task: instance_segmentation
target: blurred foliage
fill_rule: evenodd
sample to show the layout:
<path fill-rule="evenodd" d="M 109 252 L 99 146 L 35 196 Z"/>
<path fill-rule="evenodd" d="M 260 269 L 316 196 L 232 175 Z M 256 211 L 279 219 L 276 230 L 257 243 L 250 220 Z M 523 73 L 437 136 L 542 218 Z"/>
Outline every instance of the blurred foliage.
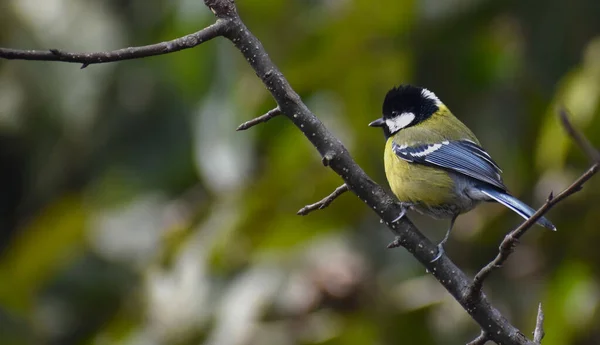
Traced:
<path fill-rule="evenodd" d="M 326 209 L 298 218 L 296 210 L 329 194 L 342 181 L 322 165 L 316 152 L 290 122 L 280 117 L 246 132 L 235 133 L 236 125 L 274 107 L 273 101 L 240 54 L 226 40 L 216 39 L 192 50 L 146 59 L 92 66 L 82 70 L 71 64 L 0 60 L 0 344 L 347 344 L 462 344 L 478 334 L 478 328 L 436 281 L 404 250 L 385 250 L 391 235 L 359 200 L 347 193 Z M 359 164 L 376 180 L 385 184 L 382 163 L 383 137 L 365 125 L 379 115 L 383 96 L 391 86 L 409 82 L 431 88 L 473 130 L 504 169 L 506 185 L 519 197 L 537 207 L 551 191 L 559 192 L 588 167 L 587 159 L 565 134 L 556 118 L 556 106 L 566 105 L 578 127 L 600 148 L 600 1 L 388 0 L 376 3 L 365 0 L 239 0 L 240 14 L 308 105 L 347 146 Z M 547 323 L 545 345 L 600 344 L 600 182 L 598 178 L 548 214 L 559 230 L 557 234 L 532 228 L 507 264 L 487 281 L 485 292 L 510 320 L 527 334 L 533 329 L 538 301 L 544 303 Z M 214 19 L 200 0 L 112 0 L 6 0 L 0 3 L 0 46 L 28 49 L 107 50 L 171 39 L 198 30 Z M 521 220 L 502 207 L 490 203 L 459 218 L 446 252 L 471 275 L 492 258 L 503 235 Z M 439 240 L 447 224 L 414 215 L 416 222 L 432 239 Z"/>

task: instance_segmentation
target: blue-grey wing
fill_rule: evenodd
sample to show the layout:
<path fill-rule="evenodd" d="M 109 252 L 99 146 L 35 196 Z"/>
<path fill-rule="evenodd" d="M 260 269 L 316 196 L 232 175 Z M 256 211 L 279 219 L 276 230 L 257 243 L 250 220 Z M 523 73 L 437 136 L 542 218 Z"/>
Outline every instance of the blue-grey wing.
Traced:
<path fill-rule="evenodd" d="M 500 175 L 501 171 L 499 167 L 485 150 L 473 142 L 468 140 L 459 140 L 455 141 L 446 141 L 430 144 L 411 146 L 399 145 L 394 142 L 392 147 L 397 156 L 406 161 L 431 166 L 435 166 L 465 175 L 475 179 L 492 185 L 499 188 L 504 191 L 508 190 L 503 183 Z"/>

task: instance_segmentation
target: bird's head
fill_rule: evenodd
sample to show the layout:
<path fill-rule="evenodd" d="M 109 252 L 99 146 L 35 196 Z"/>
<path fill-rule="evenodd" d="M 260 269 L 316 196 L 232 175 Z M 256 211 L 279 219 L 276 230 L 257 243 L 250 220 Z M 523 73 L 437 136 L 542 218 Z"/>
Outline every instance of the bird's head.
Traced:
<path fill-rule="evenodd" d="M 410 85 L 402 85 L 391 89 L 386 95 L 382 109 L 383 117 L 371 122 L 368 126 L 375 127 L 382 127 L 386 137 L 388 137 L 407 127 L 413 126 L 431 117 L 439 108 L 442 104 L 434 93 L 424 88 Z"/>

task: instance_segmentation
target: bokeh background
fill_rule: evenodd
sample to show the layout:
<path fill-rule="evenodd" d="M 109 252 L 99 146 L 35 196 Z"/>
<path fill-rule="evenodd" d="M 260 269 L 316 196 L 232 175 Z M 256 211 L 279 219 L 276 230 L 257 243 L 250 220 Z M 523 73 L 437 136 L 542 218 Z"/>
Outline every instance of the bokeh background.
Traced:
<path fill-rule="evenodd" d="M 386 250 L 391 235 L 370 210 L 351 194 L 345 194 L 324 210 L 300 218 L 296 210 L 329 194 L 342 180 L 320 164 L 320 157 L 300 132 L 282 116 L 245 132 L 235 132 L 236 125 L 274 108 L 274 102 L 239 53 L 225 39 L 217 39 L 190 50 L 158 57 L 92 66 L 82 70 L 75 64 L 0 60 L 0 344 L 204 344 L 213 345 L 276 344 L 463 344 L 480 333 L 476 324 L 427 272 L 404 249 Z M 477 135 L 504 170 L 505 181 L 514 194 L 536 207 L 552 192 L 561 191 L 590 165 L 586 158 L 564 133 L 556 117 L 556 105 L 565 104 L 577 126 L 600 148 L 600 2 L 596 0 L 422 0 L 238 0 L 241 16 L 315 114 L 344 142 L 357 162 L 377 181 L 385 185 L 382 158 L 384 137 L 366 124 L 379 116 L 384 93 L 394 85 L 408 82 L 431 88 Z M 600 177 L 548 214 L 560 231 L 552 233 L 536 226 L 526 235 L 509 261 L 486 282 L 485 290 L 495 305 L 527 335 L 533 330 L 538 302 L 545 306 L 547 336 L 543 345 L 600 344 Z M 198 30 L 215 20 L 200 0 L 3 0 L 0 4 L 0 46 L 26 49 L 107 50 L 168 40 Z M 459 218 L 446 250 L 450 257 L 471 276 L 494 257 L 503 235 L 522 220 L 499 205 L 488 204 Z M 447 223 L 412 215 L 421 229 L 435 242 L 441 239 Z"/>

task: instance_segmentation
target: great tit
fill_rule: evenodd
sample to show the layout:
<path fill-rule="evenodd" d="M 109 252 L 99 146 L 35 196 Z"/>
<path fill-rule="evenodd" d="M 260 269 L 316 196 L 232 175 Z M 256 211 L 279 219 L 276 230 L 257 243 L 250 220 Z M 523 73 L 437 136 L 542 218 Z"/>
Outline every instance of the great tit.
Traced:
<path fill-rule="evenodd" d="M 433 261 L 437 260 L 444 253 L 443 246 L 447 240 L 458 215 L 470 211 L 481 201 L 495 201 L 507 207 L 526 219 L 535 213 L 533 209 L 509 193 L 501 178 L 501 170 L 491 157 L 482 147 L 472 131 L 453 115 L 434 93 L 424 88 L 408 85 L 401 85 L 390 90 L 385 96 L 382 112 L 384 116 L 370 123 L 370 127 L 381 127 L 387 140 L 384 153 L 385 173 L 392 191 L 396 195 L 404 210 L 397 220 L 404 216 L 406 209 L 413 209 L 420 213 L 439 219 L 450 219 L 450 225 L 443 240 L 438 244 L 438 252 Z M 537 223 L 551 230 L 556 230 L 555 226 L 545 218 L 540 218 Z"/>

